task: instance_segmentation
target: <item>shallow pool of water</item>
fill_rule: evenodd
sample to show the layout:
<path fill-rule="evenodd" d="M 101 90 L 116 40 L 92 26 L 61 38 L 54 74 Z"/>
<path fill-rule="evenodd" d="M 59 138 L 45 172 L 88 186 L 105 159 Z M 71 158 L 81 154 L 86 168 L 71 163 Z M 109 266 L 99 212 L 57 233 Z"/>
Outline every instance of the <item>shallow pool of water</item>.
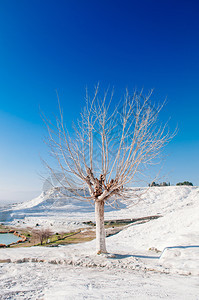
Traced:
<path fill-rule="evenodd" d="M 9 244 L 17 242 L 19 239 L 20 241 L 20 237 L 14 235 L 14 234 L 9 233 L 1 234 L 0 232 L 0 244 L 2 244 L 9 245 Z"/>

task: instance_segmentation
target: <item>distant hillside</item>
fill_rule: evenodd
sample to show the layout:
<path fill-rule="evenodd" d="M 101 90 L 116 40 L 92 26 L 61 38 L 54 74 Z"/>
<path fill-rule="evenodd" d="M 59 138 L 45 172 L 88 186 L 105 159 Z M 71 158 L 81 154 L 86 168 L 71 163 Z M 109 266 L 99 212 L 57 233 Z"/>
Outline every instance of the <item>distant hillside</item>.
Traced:
<path fill-rule="evenodd" d="M 38 197 L 32 200 L 5 208 L 0 211 L 0 222 L 13 222 L 14 226 L 16 224 L 32 225 L 39 222 L 49 224 L 57 222 L 66 222 L 76 221 L 80 222 L 85 221 L 94 220 L 94 206 L 88 202 L 80 201 L 69 192 L 64 196 L 55 188 L 45 192 L 44 192 Z M 136 218 L 154 215 L 164 215 L 176 211 L 180 211 L 185 208 L 198 206 L 199 200 L 199 187 L 175 186 L 171 186 L 169 187 L 132 188 L 127 189 L 127 200 L 125 201 L 121 200 L 117 209 L 107 206 L 105 209 L 105 219 Z"/>

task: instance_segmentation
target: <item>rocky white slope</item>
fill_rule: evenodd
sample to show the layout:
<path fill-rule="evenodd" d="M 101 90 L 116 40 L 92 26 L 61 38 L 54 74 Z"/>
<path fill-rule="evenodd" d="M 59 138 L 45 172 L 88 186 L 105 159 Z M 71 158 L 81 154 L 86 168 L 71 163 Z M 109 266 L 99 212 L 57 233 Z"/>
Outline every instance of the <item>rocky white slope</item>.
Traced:
<path fill-rule="evenodd" d="M 105 278 L 112 280 L 114 276 L 108 275 L 108 271 L 121 277 L 114 281 L 120 286 L 129 280 L 129 284 L 125 293 L 124 289 L 118 289 L 115 295 L 110 289 L 115 284 L 110 282 L 105 288 L 108 294 L 120 299 L 125 295 L 124 299 L 131 299 L 132 295 L 140 299 L 158 299 L 162 298 L 179 299 L 198 299 L 199 253 L 199 187 L 155 187 L 148 189 L 128 189 L 129 198 L 126 204 L 122 202 L 119 210 L 108 209 L 105 214 L 106 219 L 136 218 L 152 215 L 161 215 L 162 217 L 145 223 L 128 227 L 116 235 L 107 238 L 107 249 L 112 255 L 98 257 L 94 254 L 95 250 L 95 240 L 84 244 L 65 246 L 54 248 L 37 247 L 16 249 L 1 249 L 0 254 L 0 260 L 7 260 L 7 262 L 19 263 L 24 262 L 24 268 L 8 263 L 1 265 L 2 279 L 1 286 L 8 288 L 8 294 L 16 295 L 14 288 L 11 283 L 9 289 L 7 284 L 6 277 L 12 282 L 13 278 L 9 270 L 20 269 L 20 276 L 15 276 L 22 286 L 26 276 L 28 276 L 28 269 L 31 268 L 34 277 L 39 272 L 47 272 L 49 264 L 57 264 L 57 268 L 51 267 L 52 273 L 48 283 L 45 283 L 45 290 L 40 288 L 38 292 L 38 298 L 50 299 L 52 291 L 52 297 L 60 299 L 84 299 L 85 295 L 90 295 L 90 299 L 113 299 L 104 294 L 100 286 L 96 285 L 100 281 L 102 269 Z M 43 226 L 49 226 L 49 222 L 58 229 L 63 227 L 68 228 L 75 222 L 77 226 L 82 226 L 81 221 L 94 219 L 94 210 L 88 204 L 72 201 L 71 197 L 65 198 L 58 196 L 54 197 L 55 191 L 50 191 L 48 195 L 42 195 L 38 198 L 19 206 L 12 207 L 10 222 L 21 225 L 40 223 Z M 78 267 L 82 267 L 85 284 L 89 288 L 83 292 L 85 287 L 83 283 L 79 283 L 81 288 L 76 288 L 77 298 L 72 298 L 72 286 L 70 280 L 70 272 L 74 272 L 74 276 L 80 276 Z M 145 283 L 141 280 L 135 284 L 134 289 L 129 288 L 136 282 L 135 272 L 139 273 L 138 277 L 147 274 L 150 279 Z M 96 280 L 89 279 L 88 273 L 84 267 L 96 270 L 97 273 L 92 273 Z M 62 280 L 60 278 L 59 270 L 63 271 L 64 265 L 68 277 Z M 61 290 L 53 289 L 53 281 L 61 280 L 59 285 Z M 187 275 L 189 279 L 183 278 L 176 274 Z M 21 219 L 13 219 L 17 214 L 21 215 Z M 160 281 L 153 273 L 159 273 Z M 29 296 L 31 287 L 27 287 Z M 134 196 L 139 193 L 139 198 Z M 156 281 L 157 286 L 153 287 Z"/>
<path fill-rule="evenodd" d="M 173 218 L 172 223 L 168 221 L 167 223 L 168 231 L 173 230 L 180 230 L 179 225 L 184 230 L 183 228 L 187 228 L 184 233 L 188 230 L 189 235 L 189 227 L 193 234 L 195 230 L 193 227 L 197 228 L 197 213 L 199 198 L 199 187 L 154 187 L 152 188 L 130 188 L 127 193 L 128 197 L 127 201 L 121 201 L 117 210 L 107 205 L 105 212 L 105 219 L 134 218 L 156 215 L 169 216 L 168 218 Z M 77 222 L 93 220 L 94 222 L 94 207 L 87 202 L 81 202 L 73 198 L 71 194 L 63 197 L 56 189 L 52 189 L 36 198 L 30 201 L 10 207 L 9 210 L 0 211 L 0 222 L 12 222 L 13 225 L 26 226 L 33 226 L 38 222 L 42 225 L 47 227 L 51 224 L 59 226 L 65 226 L 65 230 L 70 222 Z M 157 224 L 161 224 L 161 220 L 156 220 Z M 185 223 L 181 225 L 181 223 L 183 218 Z"/>

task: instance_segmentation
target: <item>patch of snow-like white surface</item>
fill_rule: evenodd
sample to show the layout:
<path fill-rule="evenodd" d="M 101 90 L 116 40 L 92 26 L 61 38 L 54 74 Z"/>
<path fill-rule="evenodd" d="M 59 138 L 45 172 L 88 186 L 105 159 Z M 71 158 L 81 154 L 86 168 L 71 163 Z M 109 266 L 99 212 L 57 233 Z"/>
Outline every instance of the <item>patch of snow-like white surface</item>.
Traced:
<path fill-rule="evenodd" d="M 105 219 L 132 218 L 137 218 L 152 215 L 165 215 L 172 212 L 178 211 L 189 206 L 192 207 L 199 198 L 199 187 L 153 187 L 151 188 L 128 188 L 127 193 L 128 197 L 126 201 L 121 200 L 117 209 L 113 209 L 112 207 L 108 206 L 105 207 Z M 43 193 L 38 197 L 32 200 L 14 206 L 9 209 L 9 212 L 0 212 L 0 217 L 5 215 L 4 222 L 9 222 L 13 221 L 13 225 L 17 225 L 32 226 L 35 224 L 35 220 L 39 218 L 40 222 L 45 225 L 45 221 L 50 220 L 54 222 L 59 220 L 65 222 L 79 222 L 92 220 L 94 222 L 94 207 L 88 202 L 77 201 L 70 193 L 66 196 L 60 195 L 56 189 L 49 190 L 51 191 Z"/>
<path fill-rule="evenodd" d="M 140 300 L 169 299 L 176 300 L 183 299 L 198 300 L 198 278 L 191 277 L 187 278 L 176 275 L 157 274 L 151 273 L 117 269 L 108 270 L 103 268 L 99 269 L 60 265 L 56 265 L 43 263 L 24 263 L 22 264 L 6 264 L 0 265 L 0 296 L 2 300 L 9 299 L 22 300 L 20 299 L 42 300 L 68 300 L 99 299 L 108 300 L 113 299 L 118 300 L 123 299 L 132 300 Z"/>
<path fill-rule="evenodd" d="M 95 256 L 95 240 L 83 244 L 62 246 L 56 248 L 44 247 L 37 247 L 0 250 L 0 259 L 11 263 L 0 264 L 3 278 L 1 282 L 2 287 L 7 287 L 6 278 L 11 281 L 12 276 L 9 270 L 18 269 L 23 279 L 15 273 L 18 290 L 24 280 L 29 266 L 35 280 L 35 291 L 37 290 L 36 281 L 36 272 L 46 272 L 46 277 L 42 275 L 44 285 L 38 289 L 38 295 L 35 299 L 72 299 L 85 299 L 87 294 L 88 299 L 133 299 L 151 299 L 169 298 L 174 299 L 197 299 L 199 268 L 199 187 L 155 187 L 151 188 L 128 189 L 128 202 L 121 201 L 120 209 L 114 210 L 109 207 L 105 213 L 105 220 L 115 219 L 136 218 L 158 215 L 162 217 L 142 224 L 133 224 L 117 234 L 106 239 L 108 251 L 114 255 Z M 94 208 L 88 203 L 80 202 L 70 196 L 63 198 L 55 191 L 50 191 L 33 200 L 13 207 L 8 214 L 10 218 L 9 224 L 21 226 L 33 226 L 37 223 L 44 227 L 49 227 L 58 232 L 75 228 L 82 227 L 82 221 L 94 220 Z M 81 269 L 84 280 L 79 284 L 80 288 L 72 289 L 76 277 L 81 278 Z M 15 300 L 16 292 L 11 282 L 6 294 L 13 293 Z M 52 270 L 52 278 L 48 277 L 46 270 Z M 27 281 L 27 297 L 31 292 Z M 121 278 L 115 279 L 114 274 L 120 274 Z M 109 285 L 101 277 L 109 279 Z M 142 280 L 143 276 L 147 276 L 147 282 Z M 185 275 L 189 277 L 180 277 L 176 274 Z M 64 269 L 68 277 L 64 278 Z M 70 271 L 74 275 L 70 278 Z M 102 290 L 108 291 L 105 295 Z M 58 290 L 54 285 L 56 281 Z M 23 292 L 26 296 L 25 287 Z"/>

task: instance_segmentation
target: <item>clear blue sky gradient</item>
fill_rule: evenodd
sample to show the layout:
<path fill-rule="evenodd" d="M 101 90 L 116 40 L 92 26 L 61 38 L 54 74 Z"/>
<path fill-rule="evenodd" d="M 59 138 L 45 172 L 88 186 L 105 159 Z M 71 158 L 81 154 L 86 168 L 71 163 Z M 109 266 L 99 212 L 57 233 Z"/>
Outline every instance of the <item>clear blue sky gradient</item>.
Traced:
<path fill-rule="evenodd" d="M 160 1 L 156 0 L 124 1 L 113 0 L 105 1 L 87 0 L 83 1 L 51 0 L 33 1 L 21 0 L 0 1 L 0 161 L 0 199 L 18 200 L 20 192 L 24 192 L 25 198 L 31 198 L 33 194 L 42 189 L 42 180 L 38 174 L 43 172 L 43 167 L 40 160 L 40 155 L 45 158 L 46 154 L 46 148 L 42 141 L 45 131 L 40 117 L 39 108 L 51 117 L 56 110 L 57 103 L 56 94 L 57 89 L 63 106 L 66 124 L 77 118 L 84 103 L 85 87 L 92 93 L 94 85 L 100 82 L 101 90 L 114 86 L 116 102 L 128 87 L 131 92 L 134 88 L 148 90 L 154 87 L 154 98 L 161 102 L 167 97 L 167 104 L 164 110 L 163 118 L 172 118 L 170 123 L 173 130 L 178 123 L 179 133 L 167 148 L 166 153 L 169 154 L 161 172 L 165 179 L 174 184 L 179 181 L 191 180 L 195 185 L 199 185 L 199 76 L 199 20 L 198 16 L 199 6 L 198 1 Z"/>

